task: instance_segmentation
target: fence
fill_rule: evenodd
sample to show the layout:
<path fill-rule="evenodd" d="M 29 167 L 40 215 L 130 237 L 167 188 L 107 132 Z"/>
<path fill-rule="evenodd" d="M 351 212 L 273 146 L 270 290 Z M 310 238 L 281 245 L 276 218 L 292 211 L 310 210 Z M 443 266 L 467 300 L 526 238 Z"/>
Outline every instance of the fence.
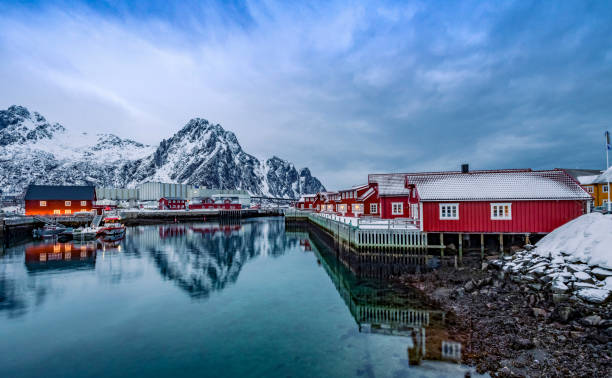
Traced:
<path fill-rule="evenodd" d="M 297 210 L 285 211 L 285 219 L 306 219 L 322 228 L 331 234 L 337 239 L 359 249 L 364 248 L 372 249 L 381 248 L 426 248 L 428 245 L 427 238 L 427 234 L 422 232 L 417 228 L 408 220 L 391 220 L 395 226 L 391 227 L 390 223 L 386 227 L 379 222 L 375 223 L 371 220 L 359 224 L 358 218 L 348 219 L 327 214 L 322 214 Z M 367 226 L 373 224 L 379 227 L 373 228 Z M 398 227 L 403 224 L 406 227 Z"/>

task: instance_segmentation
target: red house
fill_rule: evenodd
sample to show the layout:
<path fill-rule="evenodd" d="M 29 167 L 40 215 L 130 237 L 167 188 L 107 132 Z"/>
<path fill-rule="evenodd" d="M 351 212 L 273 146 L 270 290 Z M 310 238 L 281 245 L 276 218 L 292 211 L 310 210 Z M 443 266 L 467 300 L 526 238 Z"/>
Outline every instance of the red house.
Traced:
<path fill-rule="evenodd" d="M 475 233 L 547 233 L 586 212 L 586 206 L 591 197 L 572 177 L 562 170 L 535 171 L 529 170 L 500 170 L 496 171 L 448 172 L 415 174 L 370 175 L 369 180 L 378 183 L 382 218 L 409 217 L 419 219 L 422 232 Z"/>
<path fill-rule="evenodd" d="M 355 186 L 349 189 L 339 191 L 340 203 L 337 207 L 337 212 L 343 215 L 353 217 L 368 215 L 378 215 L 378 196 L 372 196 L 376 193 L 375 184 L 366 184 Z"/>
<path fill-rule="evenodd" d="M 305 210 L 313 210 L 313 206 L 315 201 L 316 195 L 312 194 L 314 195 L 303 195 L 298 201 L 295 205 L 296 209 Z"/>
<path fill-rule="evenodd" d="M 187 201 L 185 199 L 173 197 L 163 197 L 159 199 L 159 210 L 185 210 Z"/>
<path fill-rule="evenodd" d="M 189 204 L 189 209 L 214 209 L 215 207 L 215 201 L 213 198 L 209 197 L 200 197 L 196 198 L 193 198 L 191 202 Z"/>
<path fill-rule="evenodd" d="M 96 199 L 95 186 L 61 186 L 39 185 L 29 185 L 26 192 L 25 199 L 25 214 L 28 215 L 56 216 L 61 215 L 71 215 L 78 212 L 91 212 L 94 206 Z"/>

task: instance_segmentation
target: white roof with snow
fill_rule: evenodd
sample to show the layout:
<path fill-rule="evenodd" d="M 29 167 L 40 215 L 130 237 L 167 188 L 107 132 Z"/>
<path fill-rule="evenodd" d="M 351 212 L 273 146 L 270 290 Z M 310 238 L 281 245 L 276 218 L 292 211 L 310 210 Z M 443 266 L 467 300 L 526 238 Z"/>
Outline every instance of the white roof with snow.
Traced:
<path fill-rule="evenodd" d="M 600 175 L 594 180 L 594 183 L 605 183 L 612 182 L 612 167 L 610 167 Z"/>
<path fill-rule="evenodd" d="M 445 201 L 514 200 L 587 200 L 592 198 L 581 186 L 562 170 L 539 171 L 523 170 L 509 170 L 505 171 L 475 171 L 468 173 L 439 173 L 384 175 L 372 175 L 370 180 L 377 180 L 379 187 L 379 195 L 409 195 L 409 189 L 405 188 L 407 182 L 416 186 L 421 201 Z"/>
<path fill-rule="evenodd" d="M 590 175 L 586 176 L 578 176 L 577 178 L 578 182 L 582 185 L 587 185 L 594 184 L 596 179 L 600 176 L 598 175 Z"/>

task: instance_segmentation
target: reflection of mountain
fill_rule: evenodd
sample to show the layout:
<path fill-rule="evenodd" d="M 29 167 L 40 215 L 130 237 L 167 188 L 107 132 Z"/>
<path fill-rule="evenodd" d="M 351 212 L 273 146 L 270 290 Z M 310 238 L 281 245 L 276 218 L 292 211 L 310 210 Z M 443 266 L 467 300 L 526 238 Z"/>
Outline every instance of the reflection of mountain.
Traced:
<path fill-rule="evenodd" d="M 177 285 L 194 297 L 207 297 L 212 291 L 221 290 L 229 284 L 236 282 L 242 268 L 248 261 L 257 256 L 279 256 L 284 253 L 286 245 L 284 234 L 284 223 L 282 219 L 271 219 L 259 220 L 255 219 L 238 224 L 223 225 L 212 223 L 193 225 L 160 225 L 155 232 L 149 228 L 141 228 L 142 232 L 133 232 L 130 247 L 142 256 L 149 254 L 165 278 L 175 281 Z"/>
<path fill-rule="evenodd" d="M 356 322 L 360 332 L 400 336 L 407 338 L 409 362 L 416 365 L 421 359 L 436 360 L 453 360 L 457 361 L 461 359 L 461 344 L 449 340 L 449 336 L 444 326 L 446 319 L 445 313 L 428 304 L 423 294 L 417 291 L 404 288 L 400 290 L 390 287 L 384 282 L 357 278 L 336 256 L 336 252 L 331 246 L 325 235 L 314 232 L 308 232 L 310 244 L 319 261 L 326 271 Z M 304 240 L 303 233 L 293 233 L 288 233 L 288 239 Z"/>

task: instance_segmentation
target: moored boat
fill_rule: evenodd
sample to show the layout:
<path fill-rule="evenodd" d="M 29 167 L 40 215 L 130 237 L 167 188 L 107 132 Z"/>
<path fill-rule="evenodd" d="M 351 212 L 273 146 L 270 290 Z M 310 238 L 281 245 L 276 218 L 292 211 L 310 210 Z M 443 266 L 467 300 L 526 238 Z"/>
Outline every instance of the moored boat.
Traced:
<path fill-rule="evenodd" d="M 104 236 L 119 236 L 125 233 L 126 228 L 121 222 L 119 216 L 109 216 L 103 219 L 104 225 L 100 227 L 97 233 Z"/>

